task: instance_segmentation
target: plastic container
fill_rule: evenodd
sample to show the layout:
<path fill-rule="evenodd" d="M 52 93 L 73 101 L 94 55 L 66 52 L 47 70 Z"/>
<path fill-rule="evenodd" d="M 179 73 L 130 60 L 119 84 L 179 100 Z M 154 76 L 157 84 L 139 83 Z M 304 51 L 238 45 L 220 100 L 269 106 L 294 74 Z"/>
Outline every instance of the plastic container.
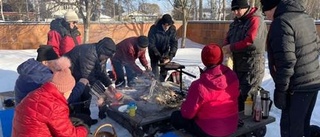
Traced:
<path fill-rule="evenodd" d="M 134 117 L 136 114 L 136 104 L 132 102 L 128 104 L 129 116 Z"/>
<path fill-rule="evenodd" d="M 9 109 L 0 110 L 0 120 L 2 128 L 2 136 L 5 137 L 11 137 L 12 125 L 14 113 L 14 109 L 13 108 L 9 108 Z"/>
<path fill-rule="evenodd" d="M 251 116 L 252 115 L 253 101 L 251 96 L 248 96 L 245 102 L 244 101 L 245 106 L 244 111 L 244 115 L 249 116 Z"/>

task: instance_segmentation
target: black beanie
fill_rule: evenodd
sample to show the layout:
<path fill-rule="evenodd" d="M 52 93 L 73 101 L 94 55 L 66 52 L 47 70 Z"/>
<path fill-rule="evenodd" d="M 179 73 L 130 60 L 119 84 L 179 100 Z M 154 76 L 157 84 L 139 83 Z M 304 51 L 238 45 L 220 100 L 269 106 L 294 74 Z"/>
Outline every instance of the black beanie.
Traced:
<path fill-rule="evenodd" d="M 147 37 L 145 36 L 139 36 L 138 39 L 138 46 L 142 48 L 144 48 L 148 47 L 149 43 L 149 41 Z"/>
<path fill-rule="evenodd" d="M 248 0 L 232 0 L 231 6 L 231 10 L 233 11 L 239 9 L 248 8 L 249 6 L 248 2 L 246 1 Z"/>
<path fill-rule="evenodd" d="M 37 58 L 36 60 L 40 62 L 43 61 L 53 60 L 58 59 L 58 56 L 51 45 L 40 45 L 38 49 L 37 50 L 37 54 L 38 52 Z"/>
<path fill-rule="evenodd" d="M 166 24 L 167 22 L 167 24 L 172 25 L 174 24 L 174 20 L 173 22 L 171 15 L 168 14 L 164 14 L 161 19 L 162 23 L 162 24 Z"/>
<path fill-rule="evenodd" d="M 272 9 L 278 5 L 280 1 L 281 0 L 262 0 L 260 1 L 262 6 L 262 11 L 264 12 Z"/>
<path fill-rule="evenodd" d="M 98 55 L 102 54 L 106 55 L 110 57 L 112 57 L 116 50 L 116 46 L 114 42 L 111 38 L 107 37 L 104 38 L 97 43 L 97 51 Z"/>

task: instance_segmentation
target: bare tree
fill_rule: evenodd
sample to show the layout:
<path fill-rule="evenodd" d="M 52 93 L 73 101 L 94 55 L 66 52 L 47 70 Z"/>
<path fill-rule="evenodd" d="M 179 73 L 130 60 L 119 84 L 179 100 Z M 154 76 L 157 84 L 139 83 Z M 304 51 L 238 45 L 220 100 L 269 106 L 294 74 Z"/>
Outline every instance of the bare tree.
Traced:
<path fill-rule="evenodd" d="M 154 14 L 159 15 L 160 13 L 160 8 L 158 4 L 143 3 L 140 3 L 139 8 L 138 7 L 139 11 L 140 11 L 147 14 Z"/>
<path fill-rule="evenodd" d="M 173 4 L 174 10 L 175 10 L 181 13 L 182 13 L 182 22 L 183 32 L 181 42 L 181 48 L 185 48 L 185 44 L 187 28 L 187 22 L 189 18 L 191 9 L 193 9 L 195 5 L 192 5 L 192 0 L 167 0 L 169 1 L 172 6 Z"/>
<path fill-rule="evenodd" d="M 217 10 L 218 8 L 217 7 L 216 0 L 210 0 L 211 14 L 211 19 L 217 19 L 218 15 L 216 14 L 218 13 Z"/>
<path fill-rule="evenodd" d="M 319 0 L 303 0 L 301 1 L 305 7 L 307 12 L 315 19 L 320 19 L 320 4 Z"/>
<path fill-rule="evenodd" d="M 199 0 L 199 20 L 202 20 L 203 16 L 203 0 Z"/>
<path fill-rule="evenodd" d="M 3 1 L 1 0 L 0 1 L 1 6 L 0 4 L 1 8 L 1 10 L 0 8 L 1 12 L 0 10 L 2 19 L 4 22 L 5 20 L 3 12 Z"/>
<path fill-rule="evenodd" d="M 223 0 L 222 11 L 223 9 L 223 14 L 222 17 L 223 15 L 223 20 L 226 20 L 226 0 Z"/>

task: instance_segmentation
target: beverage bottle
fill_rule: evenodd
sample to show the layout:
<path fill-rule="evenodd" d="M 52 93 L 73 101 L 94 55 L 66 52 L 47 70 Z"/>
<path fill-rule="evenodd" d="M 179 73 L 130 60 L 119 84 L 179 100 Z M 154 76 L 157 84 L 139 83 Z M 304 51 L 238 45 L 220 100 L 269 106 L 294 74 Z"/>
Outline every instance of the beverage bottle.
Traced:
<path fill-rule="evenodd" d="M 261 120 L 262 116 L 262 109 L 261 98 L 260 91 L 258 91 L 257 94 L 255 101 L 255 103 L 253 113 L 253 117 L 254 121 L 259 122 Z"/>
<path fill-rule="evenodd" d="M 253 103 L 252 98 L 251 96 L 248 96 L 245 102 L 243 103 L 245 103 L 244 114 L 246 116 L 251 116 L 252 114 Z"/>
<path fill-rule="evenodd" d="M 134 117 L 136 113 L 136 107 L 135 103 L 129 103 L 128 108 L 129 112 L 129 116 Z"/>

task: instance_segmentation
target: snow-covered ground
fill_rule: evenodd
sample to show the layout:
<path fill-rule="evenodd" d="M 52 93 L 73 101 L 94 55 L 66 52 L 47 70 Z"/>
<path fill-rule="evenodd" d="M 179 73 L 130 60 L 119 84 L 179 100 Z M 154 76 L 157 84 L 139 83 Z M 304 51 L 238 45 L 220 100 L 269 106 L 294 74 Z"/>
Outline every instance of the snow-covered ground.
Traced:
<path fill-rule="evenodd" d="M 29 58 L 35 58 L 37 54 L 36 55 L 36 50 L 32 49 L 33 50 L 0 50 L 0 92 L 12 91 L 14 87 L 15 81 L 17 79 L 18 75 L 16 71 L 17 66 Z M 182 49 L 178 49 L 176 56 L 173 61 L 181 64 L 186 66 L 185 71 L 199 76 L 198 66 L 204 67 L 201 61 L 201 50 L 203 45 L 187 40 L 186 43 L 186 48 Z M 276 122 L 270 123 L 272 124 L 267 125 L 267 132 L 266 137 L 280 137 L 280 130 L 279 126 L 280 118 L 281 111 L 273 106 L 270 112 L 270 115 L 276 117 Z M 99 123 L 91 127 L 92 133 L 100 125 L 106 123 L 111 123 L 115 127 L 118 137 L 131 137 L 130 133 L 124 128 L 120 125 L 109 118 L 105 118 L 107 119 L 99 120 Z M 262 87 L 271 92 L 270 93 L 271 98 L 273 98 L 274 83 L 270 75 L 267 65 L 267 59 L 266 64 L 265 75 L 263 80 Z M 311 124 L 315 124 L 320 126 L 320 94 L 318 94 L 318 100 L 312 115 Z M 190 85 L 191 82 L 196 79 L 183 74 L 183 80 L 186 85 Z M 91 104 L 92 116 L 94 118 L 98 118 L 98 110 L 95 104 Z M 110 68 L 109 64 L 106 68 Z M 0 137 L 2 137 L 2 134 L 0 134 Z"/>

